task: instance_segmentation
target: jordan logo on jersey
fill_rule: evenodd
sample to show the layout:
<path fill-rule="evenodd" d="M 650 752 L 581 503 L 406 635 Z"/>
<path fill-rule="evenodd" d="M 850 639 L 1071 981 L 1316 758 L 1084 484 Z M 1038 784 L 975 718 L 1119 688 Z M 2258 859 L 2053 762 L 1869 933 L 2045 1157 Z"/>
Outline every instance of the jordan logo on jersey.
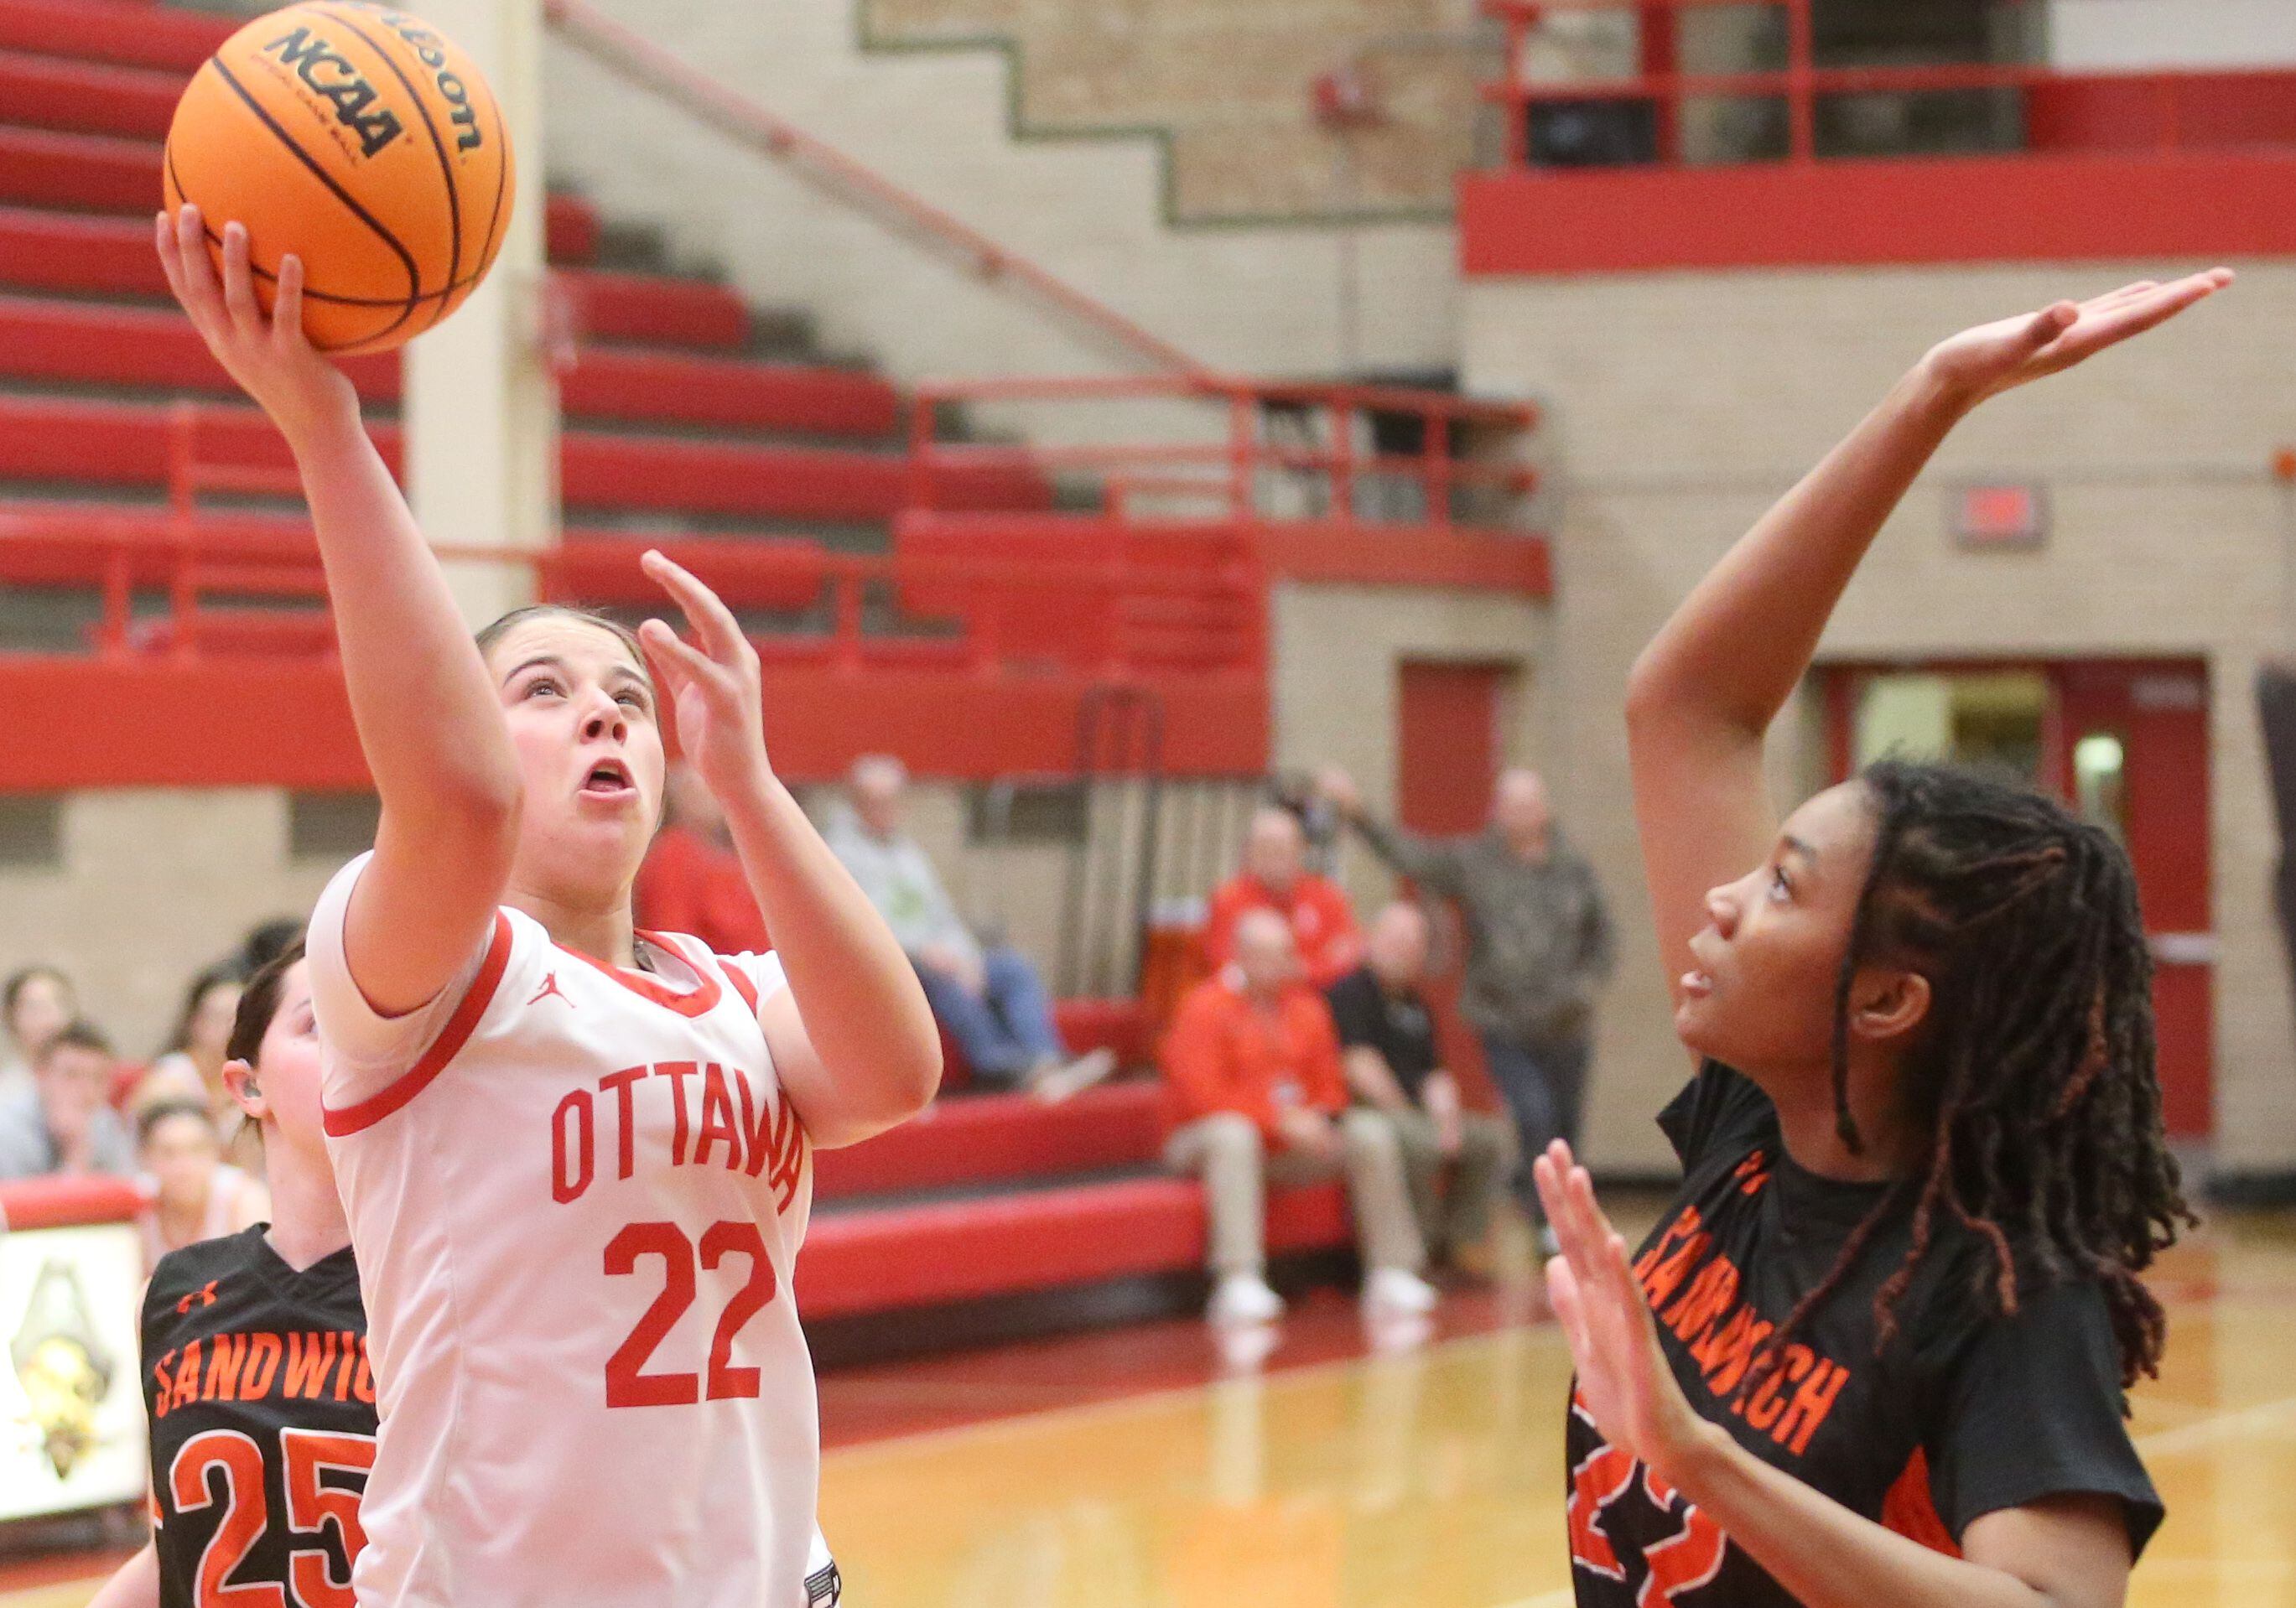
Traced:
<path fill-rule="evenodd" d="M 530 1007 L 547 998 L 554 996 L 572 1008 L 574 1002 L 560 989 L 555 970 L 546 973 L 543 985 L 527 1003 Z"/>

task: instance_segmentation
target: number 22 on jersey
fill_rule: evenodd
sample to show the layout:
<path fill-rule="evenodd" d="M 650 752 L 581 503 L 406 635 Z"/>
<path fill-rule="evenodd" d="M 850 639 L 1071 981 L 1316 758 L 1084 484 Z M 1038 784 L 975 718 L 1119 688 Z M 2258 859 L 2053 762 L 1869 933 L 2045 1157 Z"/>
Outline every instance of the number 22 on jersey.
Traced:
<path fill-rule="evenodd" d="M 697 1245 L 677 1224 L 666 1221 L 635 1222 L 623 1227 L 604 1247 L 604 1272 L 613 1277 L 636 1275 L 640 1257 L 660 1258 L 665 1273 L 663 1287 L 628 1335 L 604 1363 L 606 1401 L 609 1408 L 692 1404 L 703 1399 L 703 1376 L 699 1371 L 646 1372 L 645 1365 L 697 1296 L 697 1269 L 714 1272 L 731 1257 L 747 1259 L 748 1277 L 719 1312 L 707 1360 L 707 1399 L 757 1398 L 760 1392 L 760 1369 L 732 1366 L 733 1345 L 741 1330 L 777 1293 L 777 1277 L 758 1226 L 750 1221 L 719 1220 L 704 1231 Z"/>

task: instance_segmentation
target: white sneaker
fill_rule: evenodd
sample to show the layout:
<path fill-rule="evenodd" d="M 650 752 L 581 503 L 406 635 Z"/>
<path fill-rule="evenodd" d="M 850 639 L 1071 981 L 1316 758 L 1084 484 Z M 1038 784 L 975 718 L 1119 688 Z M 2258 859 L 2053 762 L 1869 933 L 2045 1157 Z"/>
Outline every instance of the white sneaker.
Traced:
<path fill-rule="evenodd" d="M 1113 1050 L 1101 1047 L 1048 1071 L 1031 1083 L 1029 1091 L 1038 1102 L 1048 1105 L 1058 1104 L 1107 1079 L 1117 1068 L 1117 1059 Z"/>
<path fill-rule="evenodd" d="M 1282 1315 L 1286 1303 L 1258 1274 L 1234 1274 L 1221 1277 L 1207 1306 L 1206 1319 L 1216 1324 L 1259 1324 L 1272 1322 Z"/>
<path fill-rule="evenodd" d="M 1360 1299 L 1365 1310 L 1382 1313 L 1424 1314 L 1431 1311 L 1439 1303 L 1439 1294 L 1434 1286 L 1414 1272 L 1401 1268 L 1384 1268 L 1373 1270 L 1365 1278 Z"/>

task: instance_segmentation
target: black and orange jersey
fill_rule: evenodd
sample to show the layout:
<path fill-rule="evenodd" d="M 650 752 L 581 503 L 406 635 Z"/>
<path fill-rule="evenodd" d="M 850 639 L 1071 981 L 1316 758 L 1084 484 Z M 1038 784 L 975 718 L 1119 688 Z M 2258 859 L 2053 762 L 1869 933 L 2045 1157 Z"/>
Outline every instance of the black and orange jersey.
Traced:
<path fill-rule="evenodd" d="M 201 1608 L 266 1598 L 307 1608 L 354 1608 L 350 1567 L 365 1540 L 358 1509 L 373 1455 L 377 1412 L 357 1267 L 348 1246 L 298 1272 L 280 1259 L 259 1224 L 239 1234 L 193 1245 L 163 1257 L 150 1281 L 142 1318 L 144 1381 L 150 1429 L 152 1491 L 162 1608 Z"/>
<path fill-rule="evenodd" d="M 1767 1369 L 1753 1367 L 1776 1327 L 1833 1268 L 1846 1240 L 1891 1187 L 1830 1180 L 1799 1168 L 1784 1150 L 1775 1107 L 1753 1082 L 1710 1062 L 1660 1118 L 1685 1169 L 1681 1193 L 1640 1249 L 1635 1263 L 1673 1373 L 1698 1412 L 1756 1455 L 1859 1514 L 1942 1550 L 1956 1551 L 1965 1526 L 1981 1514 L 2076 1491 L 2117 1498 L 2138 1551 L 2162 1519 L 2162 1507 L 2126 1431 L 2118 1351 L 2102 1292 L 2093 1283 L 2031 1284 L 2011 1317 L 1990 1312 L 1975 1294 L 1990 1276 L 1991 1248 L 1942 1212 L 1916 1277 L 1893 1309 L 1898 1326 L 1877 1351 L 1874 1298 L 1911 1246 L 1911 1199 L 1886 1216 L 1842 1283 Z M 1568 1421 L 1569 1530 L 1577 1601 L 1584 1608 L 1792 1608 L 1792 1599 L 1695 1506 L 1603 1438 L 1574 1396 Z"/>

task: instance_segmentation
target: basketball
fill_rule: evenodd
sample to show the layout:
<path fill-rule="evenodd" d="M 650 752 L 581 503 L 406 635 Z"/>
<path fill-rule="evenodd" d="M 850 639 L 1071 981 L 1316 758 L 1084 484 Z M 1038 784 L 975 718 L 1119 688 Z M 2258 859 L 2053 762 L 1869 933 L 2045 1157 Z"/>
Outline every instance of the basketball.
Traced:
<path fill-rule="evenodd" d="M 513 162 L 498 103 L 475 65 L 450 42 L 412 14 L 355 0 L 316 0 L 268 13 L 236 31 L 193 76 L 174 110 L 161 164 L 166 206 L 172 214 L 188 200 L 201 208 L 219 269 L 221 230 L 231 220 L 246 225 L 259 298 L 269 312 L 281 259 L 293 253 L 304 263 L 303 327 L 316 347 L 339 355 L 388 350 L 439 324 L 470 294 L 494 262 L 514 197 Z"/>

